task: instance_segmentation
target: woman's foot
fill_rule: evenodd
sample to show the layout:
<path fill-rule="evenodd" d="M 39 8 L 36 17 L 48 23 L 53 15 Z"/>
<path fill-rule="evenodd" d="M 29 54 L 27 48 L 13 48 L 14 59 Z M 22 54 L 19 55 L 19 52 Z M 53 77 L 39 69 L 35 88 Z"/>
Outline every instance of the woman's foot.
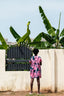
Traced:
<path fill-rule="evenodd" d="M 38 92 L 37 94 L 41 94 L 43 93 Z"/>
<path fill-rule="evenodd" d="M 34 94 L 31 92 L 29 92 L 29 94 Z"/>

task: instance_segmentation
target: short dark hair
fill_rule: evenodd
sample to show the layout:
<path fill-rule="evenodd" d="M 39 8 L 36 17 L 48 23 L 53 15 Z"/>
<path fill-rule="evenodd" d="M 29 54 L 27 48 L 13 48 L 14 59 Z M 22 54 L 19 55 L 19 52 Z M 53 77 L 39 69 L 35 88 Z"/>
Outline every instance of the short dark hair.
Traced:
<path fill-rule="evenodd" d="M 35 49 L 34 47 L 33 52 L 36 56 L 37 55 L 39 51 L 36 47 Z"/>

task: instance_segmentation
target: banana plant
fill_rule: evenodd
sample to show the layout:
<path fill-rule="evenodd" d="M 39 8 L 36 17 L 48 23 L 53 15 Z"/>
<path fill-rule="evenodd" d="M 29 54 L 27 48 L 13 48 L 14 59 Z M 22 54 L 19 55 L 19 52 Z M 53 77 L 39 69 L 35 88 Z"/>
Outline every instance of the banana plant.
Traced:
<path fill-rule="evenodd" d="M 30 28 L 29 30 L 30 20 L 27 24 L 27 30 L 26 34 L 23 34 L 25 35 L 21 37 L 14 29 L 11 25 L 10 30 L 10 31 L 14 38 L 16 39 L 17 43 L 18 44 L 25 43 L 23 44 L 31 42 L 31 40 L 29 36 L 30 34 Z"/>
<path fill-rule="evenodd" d="M 44 46 L 48 43 L 44 44 L 46 43 L 42 41 L 41 43 L 41 34 L 42 36 L 41 32 L 33 41 L 32 43 L 31 40 L 29 36 L 30 34 L 30 28 L 29 30 L 30 20 L 27 24 L 27 30 L 26 34 L 23 34 L 25 35 L 21 37 L 14 29 L 11 25 L 10 30 L 10 31 L 13 36 L 16 40 L 18 45 L 20 45 L 22 42 L 22 44 L 26 44 L 33 47 L 42 48 L 46 48 L 46 46 Z"/>
<path fill-rule="evenodd" d="M 40 5 L 39 7 L 39 11 L 41 15 L 42 19 L 46 29 L 47 29 L 47 34 L 43 32 L 42 33 L 42 37 L 48 42 L 53 45 L 55 45 L 55 48 L 59 48 L 64 47 L 64 29 L 63 29 L 60 34 L 60 22 L 61 14 L 60 12 L 59 20 L 58 29 L 57 29 L 53 27 L 52 26 L 45 14 L 44 11 Z"/>
<path fill-rule="evenodd" d="M 5 49 L 6 50 L 8 46 L 6 43 L 6 42 L 3 37 L 0 31 L 0 40 L 2 44 L 0 45 L 0 49 Z"/>
<path fill-rule="evenodd" d="M 30 24 L 30 20 L 27 24 L 27 33 L 23 36 L 22 37 L 16 32 L 12 26 L 10 27 L 10 31 L 13 36 L 16 40 L 18 45 L 22 44 L 20 43 L 24 44 L 22 43 L 27 44 L 29 44 L 27 45 L 37 48 L 41 48 L 39 49 L 44 48 L 51 47 L 48 45 L 52 45 L 50 44 L 46 41 L 45 43 L 45 41 L 41 41 L 42 36 L 43 32 L 41 33 L 37 36 L 36 37 L 33 41 L 32 43 L 31 40 L 29 36 L 30 32 L 29 26 Z M 52 39 L 52 41 L 53 41 L 53 40 Z"/>

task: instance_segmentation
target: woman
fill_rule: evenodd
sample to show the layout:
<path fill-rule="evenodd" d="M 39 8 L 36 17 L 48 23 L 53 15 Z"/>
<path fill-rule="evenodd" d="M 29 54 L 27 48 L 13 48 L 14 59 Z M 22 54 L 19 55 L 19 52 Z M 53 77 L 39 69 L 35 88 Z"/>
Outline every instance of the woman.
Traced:
<path fill-rule="evenodd" d="M 29 62 L 31 63 L 30 67 L 30 71 L 31 83 L 30 84 L 31 90 L 30 94 L 34 93 L 33 92 L 33 83 L 35 77 L 37 79 L 38 89 L 38 94 L 40 94 L 40 84 L 41 72 L 42 59 L 41 59 L 39 55 L 38 57 L 38 54 L 39 50 L 35 48 L 35 49 L 33 50 L 34 56 L 32 56 Z"/>

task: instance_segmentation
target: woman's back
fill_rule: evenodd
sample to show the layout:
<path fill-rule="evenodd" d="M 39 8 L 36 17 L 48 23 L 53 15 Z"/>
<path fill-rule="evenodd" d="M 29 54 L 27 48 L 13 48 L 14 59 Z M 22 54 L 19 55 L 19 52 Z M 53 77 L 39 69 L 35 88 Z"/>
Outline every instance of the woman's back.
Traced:
<path fill-rule="evenodd" d="M 30 62 L 31 60 L 30 70 L 30 74 L 31 78 L 34 78 L 41 77 L 41 64 L 40 66 L 41 58 L 38 56 L 32 56 Z"/>

